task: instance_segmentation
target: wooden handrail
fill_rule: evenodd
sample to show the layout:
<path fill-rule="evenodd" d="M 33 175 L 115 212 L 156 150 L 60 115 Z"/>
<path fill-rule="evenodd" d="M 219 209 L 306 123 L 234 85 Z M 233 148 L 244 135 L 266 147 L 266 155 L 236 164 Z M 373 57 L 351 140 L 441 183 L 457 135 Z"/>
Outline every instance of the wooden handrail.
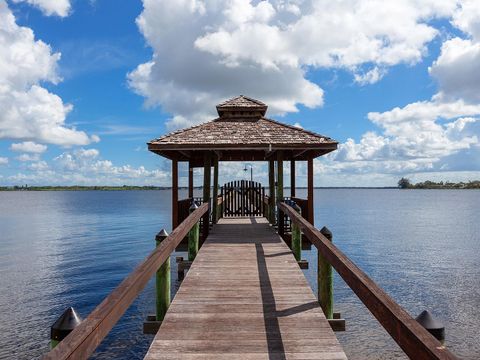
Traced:
<path fill-rule="evenodd" d="M 208 210 L 208 203 L 204 203 L 190 215 L 164 240 L 130 274 L 91 312 L 89 316 L 52 350 L 43 357 L 43 359 L 86 359 L 90 356 L 146 285 L 150 279 L 175 249 L 190 230 Z"/>
<path fill-rule="evenodd" d="M 278 207 L 290 217 L 292 221 L 300 227 L 304 234 L 333 267 L 390 335 L 410 358 L 419 360 L 426 359 L 457 359 L 457 357 L 448 350 L 414 319 L 384 291 L 318 230 L 288 205 L 282 202 L 277 202 Z"/>

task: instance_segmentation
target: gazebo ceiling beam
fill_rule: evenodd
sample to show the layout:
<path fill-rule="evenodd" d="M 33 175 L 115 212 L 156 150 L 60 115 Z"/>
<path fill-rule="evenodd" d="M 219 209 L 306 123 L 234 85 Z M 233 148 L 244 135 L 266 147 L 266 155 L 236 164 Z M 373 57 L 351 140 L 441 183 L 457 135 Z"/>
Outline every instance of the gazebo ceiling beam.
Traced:
<path fill-rule="evenodd" d="M 308 160 L 310 158 L 315 158 L 330 152 L 332 149 L 323 149 L 319 148 L 315 149 L 314 148 L 297 150 L 291 149 L 276 149 L 266 153 L 265 150 L 255 149 L 250 149 L 246 150 L 242 149 L 227 149 L 223 150 L 213 149 L 201 149 L 195 150 L 187 149 L 152 150 L 155 153 L 171 160 L 176 160 L 180 162 L 189 161 L 193 167 L 203 167 L 203 157 L 205 153 L 209 153 L 218 157 L 220 161 L 234 161 L 245 162 L 268 161 L 272 159 L 276 160 L 277 151 L 283 151 L 285 161 L 291 160 L 300 161 Z"/>
<path fill-rule="evenodd" d="M 315 144 L 301 144 L 297 143 L 293 144 L 278 144 L 273 146 L 266 144 L 243 144 L 239 143 L 231 144 L 206 143 L 190 144 L 161 144 L 149 143 L 147 148 L 151 151 L 172 151 L 185 150 L 198 151 L 203 150 L 210 151 L 241 150 L 246 151 L 250 150 L 263 151 L 292 150 L 307 150 L 322 149 L 332 151 L 337 149 L 337 143 Z"/>
<path fill-rule="evenodd" d="M 265 152 L 265 159 L 269 159 L 271 157 L 275 154 L 275 150 L 269 150 Z"/>
<path fill-rule="evenodd" d="M 181 150 L 179 150 L 177 151 L 185 157 L 189 159 L 190 159 L 191 155 L 191 151 Z"/>
<path fill-rule="evenodd" d="M 293 154 L 293 158 L 297 158 L 302 155 L 306 153 L 306 152 L 310 150 L 311 149 L 306 149 L 299 151 Z"/>

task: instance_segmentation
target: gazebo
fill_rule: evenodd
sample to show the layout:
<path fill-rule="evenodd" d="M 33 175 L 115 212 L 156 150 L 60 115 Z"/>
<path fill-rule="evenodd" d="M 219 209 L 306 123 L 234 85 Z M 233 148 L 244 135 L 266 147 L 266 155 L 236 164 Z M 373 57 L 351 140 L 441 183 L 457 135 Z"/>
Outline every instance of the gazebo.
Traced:
<path fill-rule="evenodd" d="M 291 197 L 295 199 L 295 165 L 297 161 L 307 161 L 307 199 L 296 199 L 303 202 L 304 216 L 310 223 L 314 223 L 313 159 L 337 149 L 338 142 L 326 136 L 266 118 L 267 105 L 260 101 L 241 95 L 217 105 L 218 118 L 211 121 L 170 133 L 148 142 L 149 150 L 172 161 L 172 229 L 180 223 L 179 212 L 178 185 L 178 162 L 189 162 L 188 198 L 193 199 L 193 168 L 204 167 L 203 201 L 207 202 L 218 197 L 218 167 L 220 161 L 264 161 L 269 163 L 269 208 L 275 209 L 276 200 L 283 201 L 283 161 L 290 161 L 290 177 Z M 214 170 L 213 181 L 213 196 L 211 196 L 211 171 L 212 165 Z M 216 219 L 217 206 L 212 206 L 213 219 Z"/>

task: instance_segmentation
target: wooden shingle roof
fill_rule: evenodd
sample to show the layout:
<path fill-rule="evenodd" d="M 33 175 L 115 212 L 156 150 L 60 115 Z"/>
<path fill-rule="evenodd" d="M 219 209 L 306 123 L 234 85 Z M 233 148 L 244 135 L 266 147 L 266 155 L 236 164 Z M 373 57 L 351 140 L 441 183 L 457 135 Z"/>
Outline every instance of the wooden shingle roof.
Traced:
<path fill-rule="evenodd" d="M 318 134 L 262 117 L 256 120 L 237 118 L 225 120 L 221 118 L 185 129 L 179 130 L 163 136 L 148 143 L 168 147 L 169 145 L 181 147 L 210 146 L 214 148 L 219 145 L 234 146 L 238 145 L 243 147 L 273 145 L 276 147 L 286 146 L 287 147 L 295 146 L 318 145 L 337 143 L 330 138 Z"/>
<path fill-rule="evenodd" d="M 266 118 L 262 115 L 268 106 L 259 101 L 243 96 L 239 96 L 218 105 L 217 109 L 221 116 L 214 120 L 170 133 L 153 140 L 148 143 L 149 150 L 168 158 L 176 158 L 180 160 L 187 160 L 197 153 L 207 151 L 215 151 L 224 155 L 224 159 L 233 160 L 264 160 L 275 151 L 281 150 L 286 152 L 286 158 L 296 158 L 300 160 L 310 157 L 316 157 L 337 149 L 338 143 L 329 137 Z"/>
<path fill-rule="evenodd" d="M 232 115 L 231 113 L 235 112 L 241 116 L 249 115 L 258 113 L 262 116 L 264 116 L 267 110 L 268 106 L 259 100 L 253 99 L 243 95 L 240 95 L 221 103 L 216 106 L 219 116 Z"/>

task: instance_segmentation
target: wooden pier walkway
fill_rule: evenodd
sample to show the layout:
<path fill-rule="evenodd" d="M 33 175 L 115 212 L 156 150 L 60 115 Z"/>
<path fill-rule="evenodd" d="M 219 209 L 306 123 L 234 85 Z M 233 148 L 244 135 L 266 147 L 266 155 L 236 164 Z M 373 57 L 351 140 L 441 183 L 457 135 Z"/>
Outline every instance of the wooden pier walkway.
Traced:
<path fill-rule="evenodd" d="M 344 352 L 329 325 L 312 291 L 289 248 L 264 218 L 223 218 L 214 227 L 198 254 L 175 297 L 145 358 L 150 360 L 157 359 L 321 359 L 346 359 Z"/>
<path fill-rule="evenodd" d="M 168 235 L 163 228 L 155 237 L 156 248 L 75 328 L 51 329 L 52 349 L 43 360 L 76 360 L 89 358 L 152 278 L 156 277 L 156 314 L 148 317 L 144 327 L 156 328 L 162 323 L 147 354 L 146 359 L 347 359 L 293 255 L 300 260 L 301 236 L 317 249 L 317 279 L 320 303 L 332 324 L 338 324 L 333 317 L 333 269 L 339 275 L 407 355 L 414 360 L 457 360 L 455 356 L 381 288 L 333 243 L 333 234 L 325 227 L 319 230 L 314 225 L 314 159 L 335 150 L 339 143 L 329 137 L 300 129 L 265 118 L 267 105 L 255 99 L 239 96 L 217 105 L 218 119 L 156 138 L 148 143 L 148 150 L 171 160 L 171 188 L 172 232 Z M 194 259 L 193 264 L 171 304 L 170 283 L 171 279 L 170 258 L 172 252 L 187 244 L 189 260 Z M 232 181 L 219 188 L 219 162 L 238 161 L 250 166 L 250 181 Z M 306 161 L 307 177 L 307 199 L 297 198 L 295 163 Z M 268 191 L 253 179 L 253 166 L 251 162 L 268 162 Z M 188 198 L 179 201 L 179 163 L 188 163 Z M 203 198 L 194 198 L 194 168 L 203 168 Z M 290 161 L 290 197 L 284 197 L 284 161 Z M 237 216 L 266 216 L 272 224 L 277 224 L 278 234 L 265 218 Z M 205 241 L 197 254 L 200 230 Z M 292 238 L 292 251 L 281 239 Z M 210 224 L 215 224 L 210 234 Z"/>

